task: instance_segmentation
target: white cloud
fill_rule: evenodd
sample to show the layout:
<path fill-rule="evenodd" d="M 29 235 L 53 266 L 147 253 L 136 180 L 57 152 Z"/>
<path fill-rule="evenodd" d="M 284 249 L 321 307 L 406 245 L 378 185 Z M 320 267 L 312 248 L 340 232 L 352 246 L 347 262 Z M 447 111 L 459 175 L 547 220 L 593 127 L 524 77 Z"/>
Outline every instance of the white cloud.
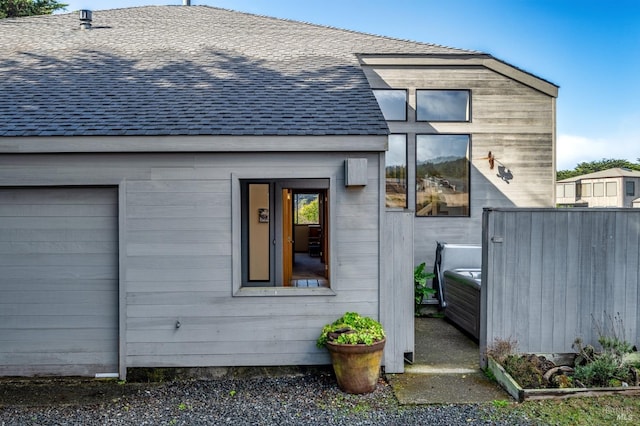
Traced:
<path fill-rule="evenodd" d="M 624 159 L 636 163 L 640 157 L 640 136 L 628 133 L 624 132 L 612 133 L 611 137 L 603 138 L 591 138 L 575 135 L 562 134 L 558 135 L 557 146 L 557 170 L 573 170 L 579 163 L 584 162 L 596 161 L 604 159 Z"/>

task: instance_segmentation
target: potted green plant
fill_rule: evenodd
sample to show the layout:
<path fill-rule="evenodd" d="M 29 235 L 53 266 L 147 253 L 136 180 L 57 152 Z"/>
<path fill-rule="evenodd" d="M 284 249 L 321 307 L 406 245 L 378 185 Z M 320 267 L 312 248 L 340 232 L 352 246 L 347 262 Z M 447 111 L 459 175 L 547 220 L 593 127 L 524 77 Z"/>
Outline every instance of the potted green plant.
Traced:
<path fill-rule="evenodd" d="M 380 373 L 381 360 L 386 339 L 382 324 L 368 317 L 364 317 L 354 312 L 348 312 L 332 323 L 325 325 L 317 341 L 317 346 L 327 348 L 331 357 L 333 367 L 339 387 L 345 392 L 355 394 L 369 393 L 375 389 Z"/>

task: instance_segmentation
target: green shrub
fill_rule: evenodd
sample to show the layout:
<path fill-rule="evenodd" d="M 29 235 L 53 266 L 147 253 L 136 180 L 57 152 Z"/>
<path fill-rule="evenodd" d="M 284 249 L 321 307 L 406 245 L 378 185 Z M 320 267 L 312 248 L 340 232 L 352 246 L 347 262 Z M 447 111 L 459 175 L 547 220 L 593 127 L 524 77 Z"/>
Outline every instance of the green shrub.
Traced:
<path fill-rule="evenodd" d="M 427 286 L 427 281 L 435 276 L 433 273 L 426 272 L 425 269 L 426 264 L 423 262 L 414 268 L 414 311 L 418 315 L 423 299 L 432 297 L 436 292 L 433 288 Z"/>
<path fill-rule="evenodd" d="M 364 317 L 354 312 L 346 312 L 343 316 L 332 323 L 324 326 L 322 331 L 316 343 L 318 347 L 324 347 L 328 341 L 340 344 L 360 344 L 371 345 L 376 342 L 384 339 L 385 335 L 382 325 L 378 322 L 368 317 Z"/>

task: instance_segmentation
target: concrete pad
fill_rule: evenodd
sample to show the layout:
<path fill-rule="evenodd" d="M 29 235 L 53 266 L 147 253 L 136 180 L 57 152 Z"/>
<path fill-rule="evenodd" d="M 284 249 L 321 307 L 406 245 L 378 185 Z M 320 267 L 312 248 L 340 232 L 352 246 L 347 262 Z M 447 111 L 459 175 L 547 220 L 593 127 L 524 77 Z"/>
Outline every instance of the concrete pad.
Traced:
<path fill-rule="evenodd" d="M 497 383 L 490 381 L 480 370 L 472 373 L 463 373 L 428 374 L 418 373 L 388 374 L 387 379 L 401 405 L 434 404 L 455 404 L 484 403 L 496 400 L 513 400 Z"/>
<path fill-rule="evenodd" d="M 405 364 L 405 374 L 387 374 L 387 378 L 400 404 L 453 404 L 484 403 L 496 400 L 511 400 L 512 398 L 495 382 L 490 381 L 480 370 L 480 360 L 478 343 L 462 332 L 445 319 L 436 317 L 421 317 L 415 319 L 415 343 L 414 364 Z"/>

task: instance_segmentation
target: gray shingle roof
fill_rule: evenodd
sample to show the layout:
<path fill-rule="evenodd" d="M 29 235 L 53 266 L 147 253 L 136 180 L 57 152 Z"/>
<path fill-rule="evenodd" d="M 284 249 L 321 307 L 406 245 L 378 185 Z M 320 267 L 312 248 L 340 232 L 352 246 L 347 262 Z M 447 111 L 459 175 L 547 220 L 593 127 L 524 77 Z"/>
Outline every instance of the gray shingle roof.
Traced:
<path fill-rule="evenodd" d="M 356 54 L 471 54 L 475 52 L 248 14 L 204 6 L 149 6 L 137 8 L 94 11 L 92 30 L 80 30 L 77 13 L 0 20 L 0 136 L 159 135 L 378 135 L 387 133 L 387 127 L 356 58 Z"/>
<path fill-rule="evenodd" d="M 560 180 L 556 183 L 568 183 L 582 180 L 591 179 L 618 178 L 619 177 L 629 177 L 640 178 L 640 171 L 622 168 L 612 168 L 608 169 L 586 174 Z"/>

